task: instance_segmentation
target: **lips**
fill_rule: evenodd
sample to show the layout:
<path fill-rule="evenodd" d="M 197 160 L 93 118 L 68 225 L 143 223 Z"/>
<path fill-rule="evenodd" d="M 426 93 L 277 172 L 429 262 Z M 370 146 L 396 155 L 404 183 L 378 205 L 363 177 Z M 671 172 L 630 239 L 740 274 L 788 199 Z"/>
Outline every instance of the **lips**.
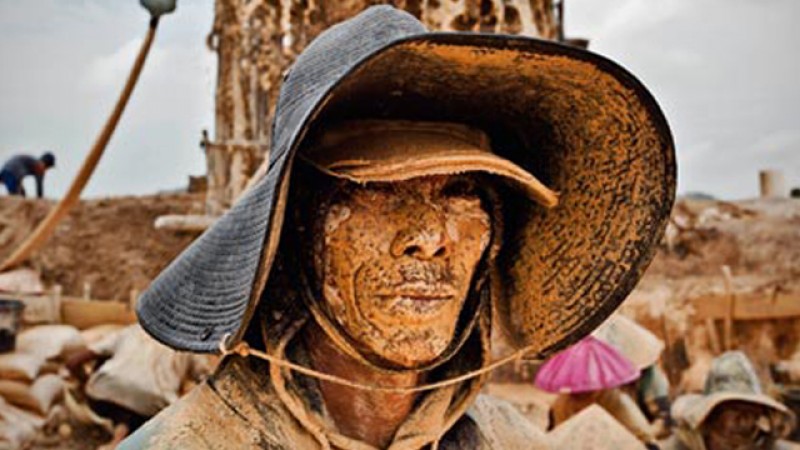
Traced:
<path fill-rule="evenodd" d="M 446 285 L 441 286 L 419 285 L 403 285 L 389 289 L 382 290 L 376 294 L 379 297 L 387 299 L 403 299 L 422 302 L 444 301 L 449 300 L 456 296 L 456 291 L 452 286 Z"/>

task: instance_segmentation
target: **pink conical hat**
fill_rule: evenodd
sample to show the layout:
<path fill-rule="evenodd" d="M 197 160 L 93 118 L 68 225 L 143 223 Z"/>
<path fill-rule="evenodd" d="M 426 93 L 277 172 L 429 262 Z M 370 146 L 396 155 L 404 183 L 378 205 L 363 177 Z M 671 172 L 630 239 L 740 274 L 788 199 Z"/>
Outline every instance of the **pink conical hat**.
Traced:
<path fill-rule="evenodd" d="M 615 348 L 591 336 L 587 336 L 583 340 L 550 358 L 540 369 L 536 377 L 535 383 L 538 388 L 551 392 L 580 393 L 612 388 L 632 382 L 639 377 L 639 370 Z"/>

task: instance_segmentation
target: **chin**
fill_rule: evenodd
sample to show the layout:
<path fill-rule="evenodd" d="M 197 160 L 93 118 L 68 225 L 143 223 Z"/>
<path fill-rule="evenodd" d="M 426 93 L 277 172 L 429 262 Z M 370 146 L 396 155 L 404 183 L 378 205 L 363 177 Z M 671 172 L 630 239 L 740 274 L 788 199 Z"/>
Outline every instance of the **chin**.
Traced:
<path fill-rule="evenodd" d="M 450 342 L 450 337 L 446 338 L 440 337 L 432 339 L 428 333 L 417 338 L 411 337 L 404 337 L 401 342 L 389 342 L 379 349 L 374 349 L 375 353 L 384 359 L 394 364 L 404 368 L 411 369 L 429 364 L 434 361 L 443 354 Z"/>

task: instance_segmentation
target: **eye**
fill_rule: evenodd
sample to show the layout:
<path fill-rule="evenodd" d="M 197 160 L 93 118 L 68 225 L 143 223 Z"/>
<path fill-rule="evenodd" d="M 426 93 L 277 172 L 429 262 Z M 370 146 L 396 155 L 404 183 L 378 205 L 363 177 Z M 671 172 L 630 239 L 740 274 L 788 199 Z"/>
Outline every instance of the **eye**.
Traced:
<path fill-rule="evenodd" d="M 440 194 L 445 197 L 478 197 L 478 191 L 474 180 L 466 178 L 458 178 L 445 185 Z"/>

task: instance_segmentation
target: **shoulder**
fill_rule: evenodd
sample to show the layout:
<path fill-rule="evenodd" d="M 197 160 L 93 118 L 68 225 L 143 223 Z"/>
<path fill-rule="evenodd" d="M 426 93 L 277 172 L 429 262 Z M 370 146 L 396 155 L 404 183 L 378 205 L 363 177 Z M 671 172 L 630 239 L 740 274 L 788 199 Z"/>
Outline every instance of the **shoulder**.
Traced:
<path fill-rule="evenodd" d="M 468 417 L 475 422 L 484 441 L 489 449 L 520 449 L 541 450 L 550 448 L 544 431 L 538 429 L 512 405 L 505 401 L 489 395 L 479 395 L 474 403 L 467 412 Z"/>
<path fill-rule="evenodd" d="M 188 449 L 206 450 L 228 448 L 259 448 L 260 434 L 247 426 L 211 387 L 208 383 L 204 383 L 180 400 L 158 414 L 120 444 L 119 450 L 153 449 L 157 450 Z"/>

